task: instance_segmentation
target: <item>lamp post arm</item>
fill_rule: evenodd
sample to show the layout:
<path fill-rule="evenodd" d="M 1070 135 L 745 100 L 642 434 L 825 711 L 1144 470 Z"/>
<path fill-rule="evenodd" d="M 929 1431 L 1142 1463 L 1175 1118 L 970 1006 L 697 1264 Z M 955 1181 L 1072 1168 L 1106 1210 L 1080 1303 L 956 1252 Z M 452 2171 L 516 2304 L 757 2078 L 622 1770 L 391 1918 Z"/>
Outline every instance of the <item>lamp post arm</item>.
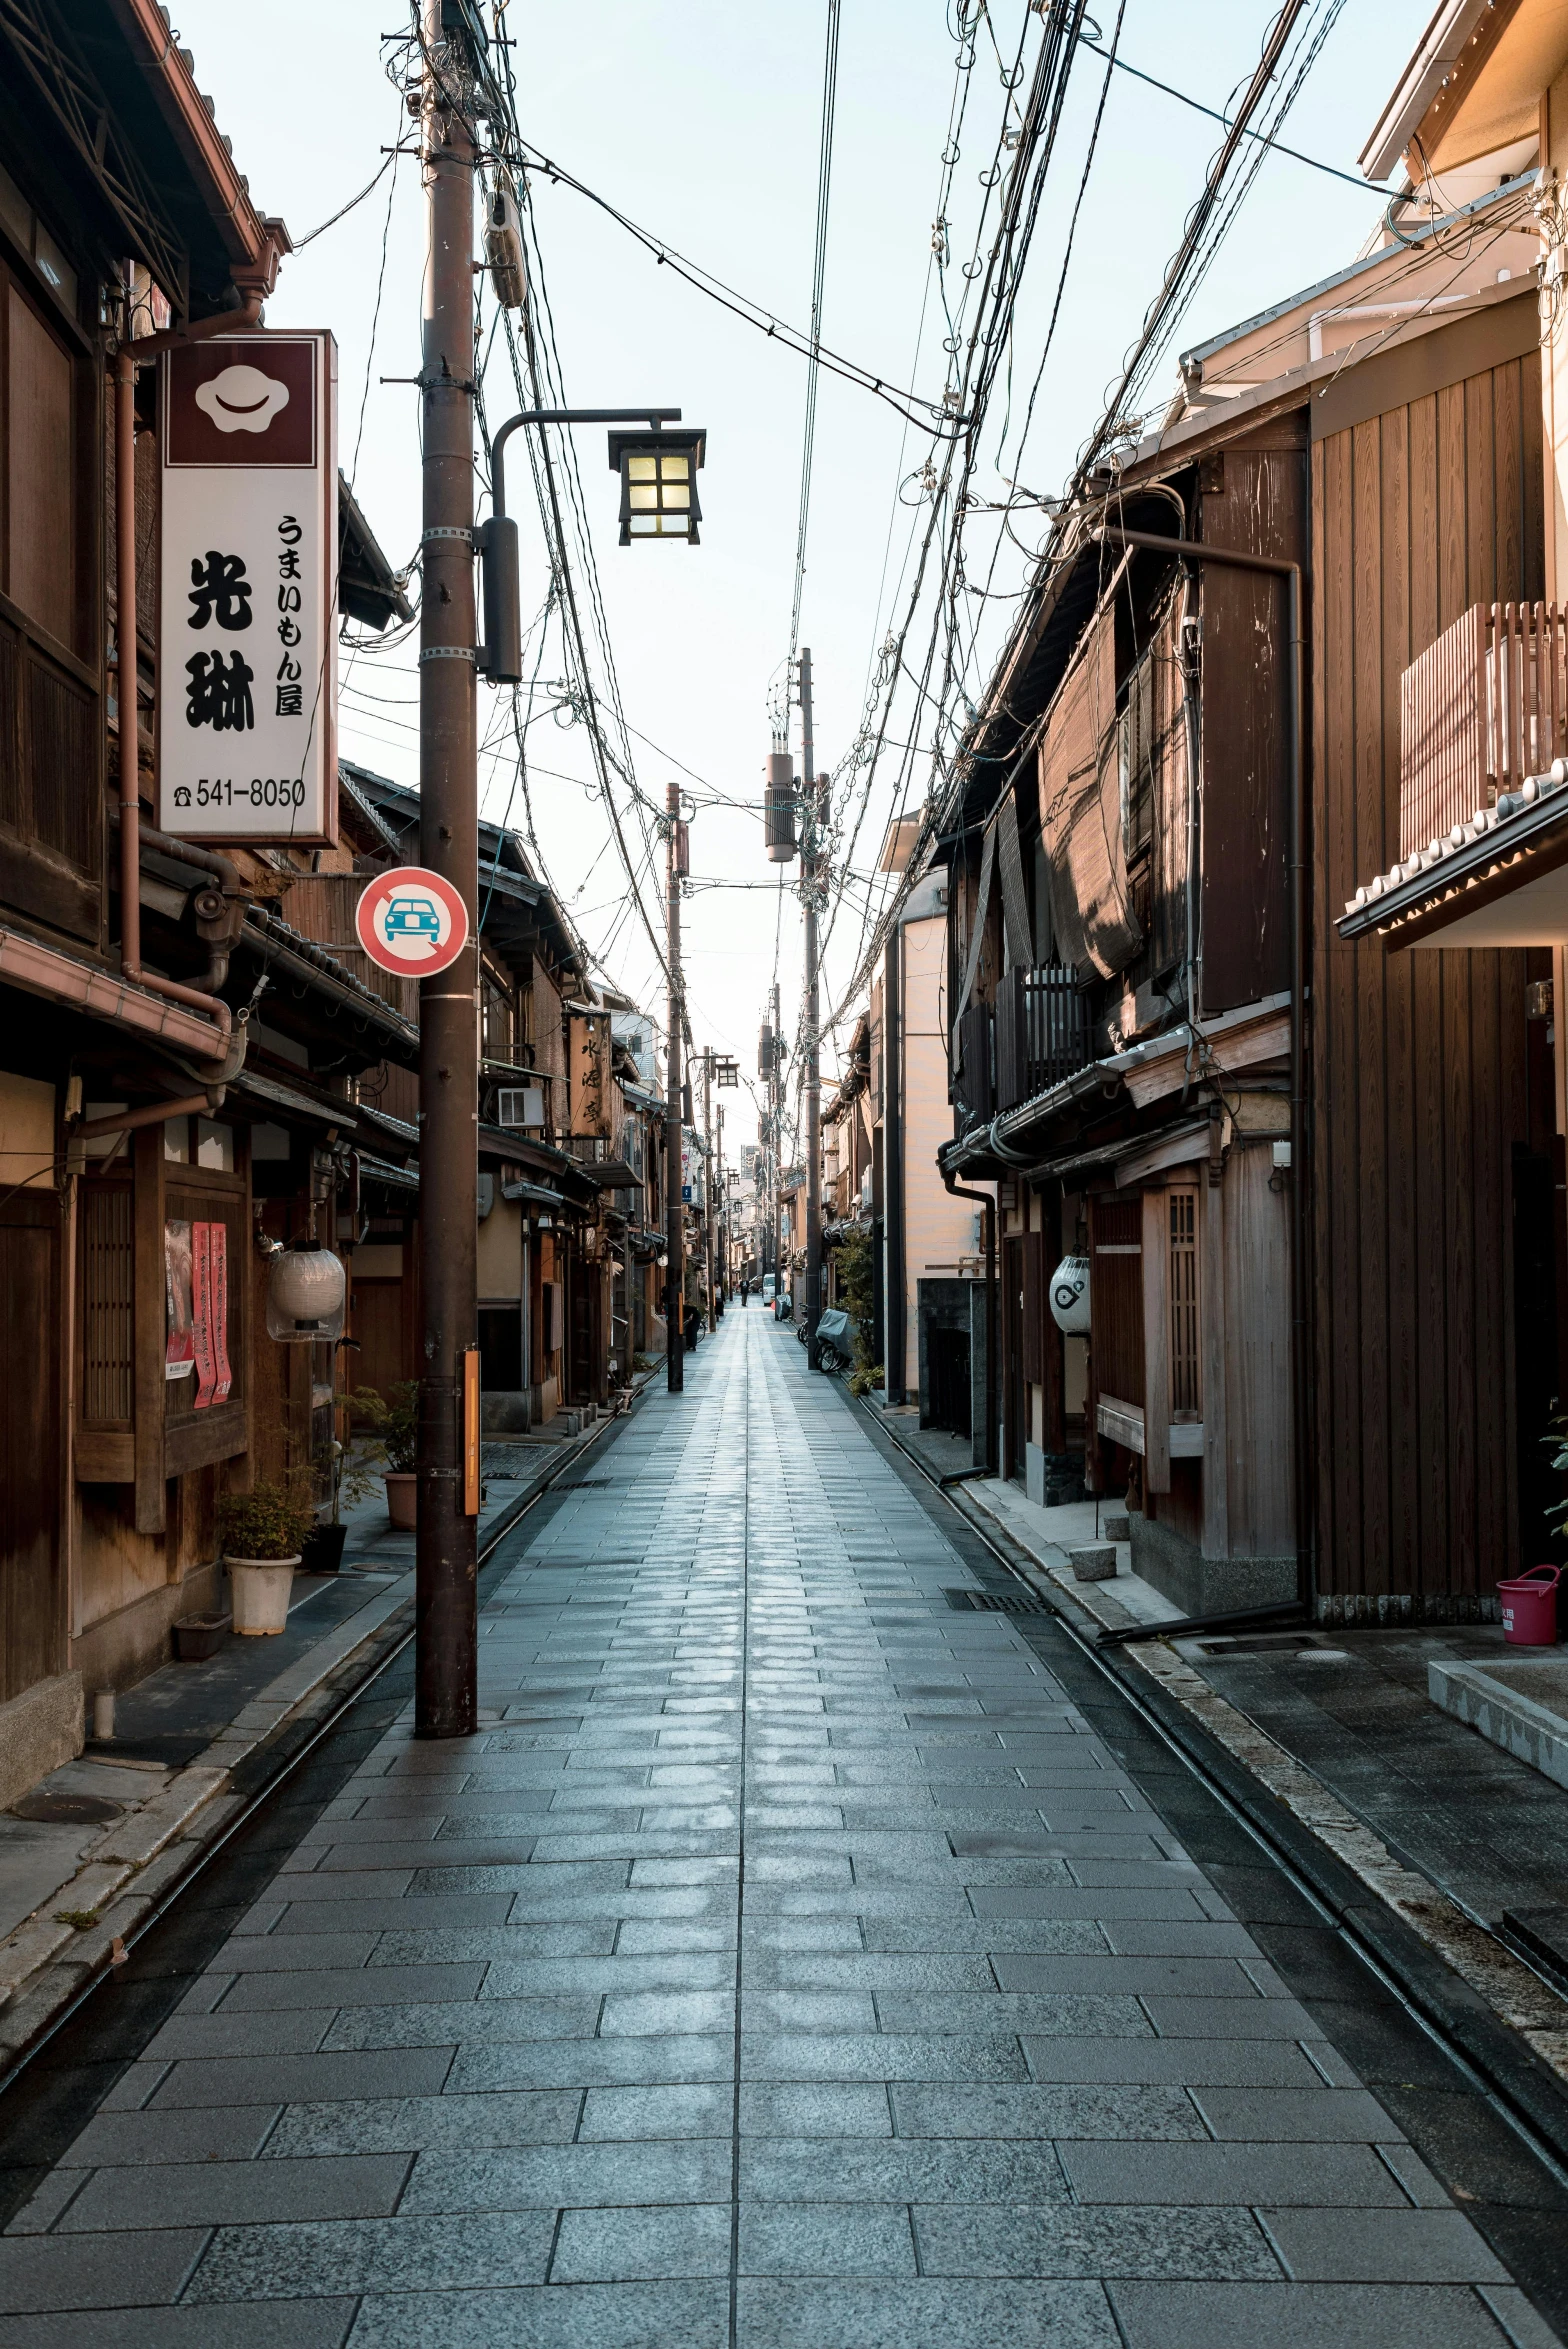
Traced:
<path fill-rule="evenodd" d="M 682 411 L 678 408 L 645 407 L 636 410 L 587 408 L 537 408 L 520 411 L 501 426 L 491 441 L 492 506 L 495 516 L 505 515 L 504 451 L 506 442 L 514 431 L 525 425 L 626 424 L 647 423 L 652 429 L 681 421 Z"/>

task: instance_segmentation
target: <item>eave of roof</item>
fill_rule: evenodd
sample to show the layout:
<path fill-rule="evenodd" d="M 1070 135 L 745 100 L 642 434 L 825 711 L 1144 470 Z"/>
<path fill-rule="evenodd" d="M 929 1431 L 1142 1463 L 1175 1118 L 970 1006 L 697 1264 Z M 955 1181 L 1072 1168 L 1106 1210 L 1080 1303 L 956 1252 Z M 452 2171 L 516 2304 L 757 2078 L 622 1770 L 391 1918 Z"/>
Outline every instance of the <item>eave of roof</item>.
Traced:
<path fill-rule="evenodd" d="M 1363 888 L 1335 925 L 1348 943 L 1377 933 L 1394 945 L 1412 944 L 1462 915 L 1509 893 L 1568 859 L 1568 791 L 1561 780 L 1546 776 L 1528 779 L 1520 793 L 1503 793 L 1483 826 L 1456 827 L 1462 838 L 1434 843 Z"/>

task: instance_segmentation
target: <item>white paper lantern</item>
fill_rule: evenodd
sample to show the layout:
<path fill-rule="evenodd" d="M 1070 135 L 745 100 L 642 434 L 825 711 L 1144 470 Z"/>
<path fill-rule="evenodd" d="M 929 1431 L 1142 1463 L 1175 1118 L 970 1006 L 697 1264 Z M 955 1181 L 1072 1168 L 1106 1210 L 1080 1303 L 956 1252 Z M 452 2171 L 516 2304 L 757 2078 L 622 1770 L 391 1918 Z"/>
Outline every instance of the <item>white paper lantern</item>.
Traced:
<path fill-rule="evenodd" d="M 1067 1255 L 1050 1278 L 1049 1301 L 1052 1318 L 1063 1333 L 1070 1335 L 1088 1335 L 1090 1330 L 1090 1264 L 1087 1256 Z"/>
<path fill-rule="evenodd" d="M 272 1258 L 267 1301 L 267 1329 L 269 1337 L 281 1342 L 335 1342 L 342 1335 L 346 1297 L 346 1278 L 341 1260 L 330 1251 L 318 1249 L 286 1249 Z"/>

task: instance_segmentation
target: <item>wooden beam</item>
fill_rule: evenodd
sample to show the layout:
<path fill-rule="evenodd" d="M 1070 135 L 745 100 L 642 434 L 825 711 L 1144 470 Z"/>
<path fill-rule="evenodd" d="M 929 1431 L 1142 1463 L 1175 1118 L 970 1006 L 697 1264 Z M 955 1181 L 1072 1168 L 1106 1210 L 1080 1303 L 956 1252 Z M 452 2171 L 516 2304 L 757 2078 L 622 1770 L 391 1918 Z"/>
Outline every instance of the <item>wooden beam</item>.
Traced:
<path fill-rule="evenodd" d="M 137 1129 L 132 1138 L 134 1175 L 134 1301 L 133 1312 L 134 1514 L 136 1531 L 160 1535 L 167 1529 L 164 1442 L 167 1332 L 164 1221 L 164 1130 L 160 1124 Z"/>
<path fill-rule="evenodd" d="M 1146 1491 L 1158 1494 L 1171 1491 L 1170 1412 L 1167 1293 L 1169 1244 L 1168 1201 L 1164 1190 L 1147 1190 L 1142 1197 L 1142 1290 L 1144 1313 L 1144 1474 Z"/>
<path fill-rule="evenodd" d="M 1199 1301 L 1203 1426 L 1204 1430 L 1202 1555 L 1206 1559 L 1227 1559 L 1230 1553 L 1227 1454 L 1227 1411 L 1225 1342 L 1224 1189 L 1212 1180 L 1199 1194 L 1201 1264 Z"/>

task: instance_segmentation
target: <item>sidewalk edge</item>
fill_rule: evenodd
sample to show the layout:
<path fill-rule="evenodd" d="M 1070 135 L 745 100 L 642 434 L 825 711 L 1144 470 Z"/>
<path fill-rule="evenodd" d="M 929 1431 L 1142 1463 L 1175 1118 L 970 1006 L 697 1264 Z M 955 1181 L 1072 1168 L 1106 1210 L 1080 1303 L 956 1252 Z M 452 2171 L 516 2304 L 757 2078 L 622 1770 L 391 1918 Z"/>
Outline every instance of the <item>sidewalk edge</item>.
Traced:
<path fill-rule="evenodd" d="M 1101 1650 L 1095 1639 L 1101 1623 L 1010 1530 L 959 1488 L 939 1495 L 1037 1593 L 1087 1657 L 1138 1706 L 1305 1884 L 1314 1898 L 1415 2011 L 1450 2043 L 1559 2161 L 1568 2164 L 1568 2003 L 1508 1947 L 1427 1878 L 1407 1865 L 1316 1776 L 1185 1663 L 1157 1636 L 1134 1646 Z M 936 1491 L 926 1464 L 879 1419 L 874 1423 Z"/>
<path fill-rule="evenodd" d="M 186 1882 L 336 1717 L 347 1708 L 411 1636 L 416 1603 L 411 1595 L 375 1623 L 256 1738 L 237 1749 L 223 1731 L 153 1802 L 122 1817 L 78 1869 L 12 1937 L 12 1950 L 26 1962 L 0 1976 L 0 2093 L 50 2033 L 176 1897 Z M 635 1409 L 652 1373 L 637 1382 L 628 1410 L 598 1419 L 512 1498 L 483 1536 L 491 1552 L 549 1486 Z M 147 1835 L 128 1858 L 114 1857 L 106 1847 L 127 1837 L 160 1806 L 167 1810 L 164 1832 Z M 207 1782 L 189 1803 L 170 1805 L 170 1795 L 193 1773 Z M 86 1928 L 58 1921 L 73 1914 L 94 1919 Z"/>

